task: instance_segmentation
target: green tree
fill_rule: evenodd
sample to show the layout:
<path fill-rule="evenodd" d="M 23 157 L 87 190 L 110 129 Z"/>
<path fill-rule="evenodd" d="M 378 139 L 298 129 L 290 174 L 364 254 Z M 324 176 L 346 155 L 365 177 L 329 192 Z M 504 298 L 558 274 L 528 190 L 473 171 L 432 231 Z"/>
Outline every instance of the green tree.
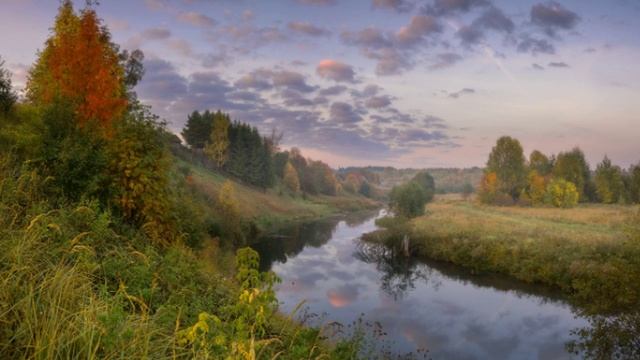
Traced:
<path fill-rule="evenodd" d="M 498 191 L 509 194 L 515 201 L 525 187 L 527 174 L 525 160 L 522 147 L 518 140 L 507 136 L 503 136 L 497 140 L 496 146 L 493 148 L 488 160 L 486 171 L 495 173 L 498 181 Z"/>
<path fill-rule="evenodd" d="M 182 137 L 189 146 L 194 149 L 203 149 L 209 140 L 212 130 L 213 123 L 212 119 L 212 115 L 208 110 L 202 113 L 195 111 L 187 117 L 187 122 L 181 133 Z"/>
<path fill-rule="evenodd" d="M 273 163 L 274 171 L 275 175 L 279 177 L 279 178 L 283 178 L 285 173 L 285 168 L 286 166 L 289 162 L 289 153 L 286 151 L 281 151 L 283 152 L 278 152 L 273 155 Z"/>
<path fill-rule="evenodd" d="M 462 195 L 464 199 L 468 199 L 474 192 L 475 190 L 472 184 L 468 182 L 465 182 L 462 188 Z"/>
<path fill-rule="evenodd" d="M 550 174 L 552 170 L 552 164 L 548 157 L 538 150 L 533 150 L 529 157 L 529 171 L 536 171 L 538 175 L 542 176 L 546 176 Z"/>
<path fill-rule="evenodd" d="M 216 164 L 220 168 L 225 164 L 228 158 L 229 138 L 229 134 L 230 120 L 228 115 L 217 112 L 213 117 L 212 131 L 211 131 L 209 143 L 205 145 L 205 152 Z"/>
<path fill-rule="evenodd" d="M 572 183 L 563 179 L 554 179 L 547 185 L 546 196 L 547 202 L 551 205 L 562 208 L 570 208 L 575 206 L 579 199 L 579 194 L 575 185 Z"/>
<path fill-rule="evenodd" d="M 427 202 L 432 201 L 435 193 L 435 182 L 433 177 L 429 173 L 425 171 L 421 171 L 415 175 L 411 181 L 417 183 L 423 189 Z"/>
<path fill-rule="evenodd" d="M 410 182 L 403 185 L 397 186 L 393 188 L 390 194 L 390 206 L 396 215 L 408 218 L 413 218 L 424 214 L 425 206 L 427 202 L 427 196 L 421 186 L 415 182 Z"/>
<path fill-rule="evenodd" d="M 624 193 L 624 186 L 622 174 L 620 167 L 613 165 L 608 157 L 606 155 L 602 162 L 596 166 L 595 180 L 596 192 L 600 201 L 607 204 L 616 203 L 621 199 Z"/>
<path fill-rule="evenodd" d="M 363 181 L 360 187 L 358 192 L 362 195 L 366 197 L 371 197 L 372 195 L 372 187 L 367 180 Z"/>
<path fill-rule="evenodd" d="M 287 162 L 285 166 L 283 181 L 286 187 L 294 193 L 298 193 L 300 190 L 300 185 L 298 176 L 297 172 L 291 163 Z"/>
<path fill-rule="evenodd" d="M 0 56 L 0 114 L 8 114 L 17 100 L 17 95 L 14 91 L 12 87 L 11 74 L 8 70 L 4 68 L 5 62 Z"/>
<path fill-rule="evenodd" d="M 625 177 L 625 185 L 629 202 L 634 203 L 640 203 L 640 164 L 631 166 L 627 173 Z"/>
<path fill-rule="evenodd" d="M 579 201 L 584 201 L 589 200 L 592 190 L 590 187 L 590 169 L 583 152 L 577 147 L 570 151 L 558 154 L 553 170 L 554 177 L 563 179 L 572 183 L 576 186 L 579 194 Z"/>

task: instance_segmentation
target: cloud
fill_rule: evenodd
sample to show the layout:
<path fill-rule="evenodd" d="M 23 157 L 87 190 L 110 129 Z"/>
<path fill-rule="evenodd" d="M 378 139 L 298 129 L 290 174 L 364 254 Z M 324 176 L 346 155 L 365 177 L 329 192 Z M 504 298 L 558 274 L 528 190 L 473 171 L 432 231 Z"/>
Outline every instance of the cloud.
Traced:
<path fill-rule="evenodd" d="M 468 95 L 473 94 L 476 92 L 474 89 L 470 88 L 464 88 L 459 91 L 452 93 L 449 94 L 449 97 L 452 98 L 457 99 L 464 95 Z"/>
<path fill-rule="evenodd" d="M 179 21 L 190 24 L 194 26 L 206 28 L 214 27 L 216 25 L 216 21 L 212 18 L 206 15 L 200 13 L 194 12 L 183 12 L 177 16 Z"/>
<path fill-rule="evenodd" d="M 363 120 L 362 116 L 356 111 L 353 106 L 347 103 L 343 102 L 334 102 L 330 108 L 330 122 L 333 124 L 339 124 L 350 128 L 354 126 Z"/>
<path fill-rule="evenodd" d="M 328 88 L 322 89 L 318 91 L 318 94 L 322 96 L 334 96 L 339 95 L 343 93 L 347 90 L 347 87 L 342 85 L 336 85 Z"/>
<path fill-rule="evenodd" d="M 332 5 L 336 4 L 336 0 L 296 0 L 298 3 L 308 5 L 316 5 L 321 6 Z"/>
<path fill-rule="evenodd" d="M 559 68 L 568 68 L 571 67 L 567 64 L 563 62 L 551 62 L 547 65 L 550 67 Z"/>
<path fill-rule="evenodd" d="M 517 45 L 517 51 L 523 53 L 531 53 L 532 55 L 536 55 L 540 53 L 549 54 L 555 54 L 555 46 L 551 43 L 545 39 L 540 39 L 532 37 L 527 34 L 522 34 Z"/>
<path fill-rule="evenodd" d="M 357 47 L 377 49 L 392 46 L 391 42 L 379 28 L 369 27 L 361 30 L 353 32 L 349 31 L 345 31 L 341 33 L 341 38 L 344 43 L 348 45 L 359 46 Z"/>
<path fill-rule="evenodd" d="M 548 35 L 553 36 L 558 29 L 570 30 L 574 28 L 580 19 L 580 17 L 575 13 L 567 9 L 560 4 L 554 1 L 550 1 L 545 3 L 540 3 L 532 6 L 530 13 L 530 18 L 532 23 L 544 29 Z"/>
<path fill-rule="evenodd" d="M 376 61 L 376 75 L 392 75 L 399 74 L 414 67 L 415 63 L 414 57 L 424 46 L 428 46 L 430 40 L 443 31 L 442 25 L 435 16 L 419 14 L 412 17 L 407 25 L 401 27 L 395 32 L 385 32 L 377 28 L 370 27 L 357 31 L 343 31 L 340 38 L 345 44 L 358 47 L 363 55 L 368 58 Z"/>
<path fill-rule="evenodd" d="M 544 70 L 546 69 L 542 66 L 536 63 L 532 64 L 532 67 L 536 70 Z"/>
<path fill-rule="evenodd" d="M 442 27 L 434 16 L 427 15 L 417 15 L 412 17 L 410 23 L 406 26 L 402 27 L 395 35 L 398 44 L 402 46 L 413 45 L 423 40 L 427 36 L 442 32 Z"/>
<path fill-rule="evenodd" d="M 355 82 L 355 73 L 353 69 L 350 65 L 330 59 L 326 59 L 321 61 L 316 68 L 316 72 L 319 76 L 323 78 L 330 79 L 337 82 L 347 82 L 351 83 Z"/>
<path fill-rule="evenodd" d="M 489 2 L 485 0 L 435 0 L 432 5 L 429 5 L 425 8 L 427 13 L 440 16 L 443 15 L 449 15 L 457 13 L 465 13 L 471 10 L 476 7 L 481 7 L 489 5 Z"/>
<path fill-rule="evenodd" d="M 140 35 L 143 40 L 161 40 L 168 39 L 171 35 L 171 31 L 169 30 L 170 29 L 157 27 L 158 28 L 149 28 L 144 30 Z"/>
<path fill-rule="evenodd" d="M 186 79 L 178 74 L 174 66 L 169 62 L 159 59 L 149 59 L 144 61 L 145 69 L 145 75 L 140 83 L 137 87 L 137 91 L 143 100 L 160 101 L 168 101 L 177 98 L 186 94 L 188 90 L 188 84 Z"/>
<path fill-rule="evenodd" d="M 288 89 L 284 89 L 279 95 L 284 99 L 284 105 L 292 107 L 309 107 L 317 105 L 315 102 L 304 97 L 300 92 L 294 90 Z"/>
<path fill-rule="evenodd" d="M 455 53 L 442 53 L 437 55 L 435 61 L 429 67 L 430 69 L 435 70 L 441 69 L 445 68 L 450 67 L 462 60 L 464 58 L 460 55 Z"/>
<path fill-rule="evenodd" d="M 413 2 L 405 0 L 372 0 L 372 8 L 377 9 L 395 10 L 395 11 L 403 13 L 404 12 L 408 12 L 413 9 L 415 4 Z"/>
<path fill-rule="evenodd" d="M 389 106 L 391 104 L 391 100 L 390 96 L 386 95 L 381 95 L 383 96 L 374 96 L 370 98 L 365 101 L 365 106 L 369 108 L 379 109 L 382 108 Z"/>
<path fill-rule="evenodd" d="M 238 25 L 231 25 L 219 28 L 217 31 L 212 31 L 207 34 L 207 39 L 214 42 L 226 41 L 236 49 L 244 54 L 248 53 L 254 49 L 275 43 L 284 42 L 290 38 L 278 27 L 269 26 L 265 27 L 257 27 L 250 24 L 240 24 Z"/>
<path fill-rule="evenodd" d="M 327 36 L 331 34 L 331 32 L 325 28 L 319 27 L 307 22 L 289 22 L 287 26 L 291 31 L 301 34 L 305 35 L 318 37 L 323 36 Z"/>
<path fill-rule="evenodd" d="M 275 87 L 290 89 L 304 93 L 308 93 L 316 90 L 316 87 L 309 85 L 306 81 L 305 76 L 297 72 L 286 70 L 273 70 L 261 68 L 243 76 L 235 82 L 235 86 L 244 89 L 266 90 Z"/>
<path fill-rule="evenodd" d="M 144 62 L 148 73 L 136 89 L 141 99 L 153 107 L 153 111 L 168 120 L 172 130 L 177 131 L 182 127 L 188 114 L 195 110 L 222 110 L 230 113 L 233 118 L 256 126 L 263 132 L 275 127 L 286 130 L 285 143 L 289 146 L 300 146 L 317 149 L 337 154 L 349 153 L 353 158 L 369 158 L 373 155 L 381 160 L 407 153 L 412 146 L 440 147 L 456 146 L 446 133 L 447 125 L 439 118 L 418 117 L 399 111 L 391 106 L 393 97 L 385 94 L 379 86 L 371 83 L 359 90 L 352 90 L 347 97 L 337 101 L 329 101 L 327 97 L 343 95 L 350 90 L 346 86 L 338 85 L 322 89 L 309 83 L 303 74 L 283 68 L 258 68 L 232 81 L 213 71 L 196 72 L 188 76 L 181 75 L 171 63 L 164 60 L 151 58 Z M 369 114 L 367 109 L 371 109 L 377 114 Z"/>
<path fill-rule="evenodd" d="M 498 8 L 494 6 L 490 6 L 479 18 L 474 21 L 474 24 L 483 28 L 493 30 L 500 32 L 508 33 L 512 33 L 515 29 L 515 25 L 513 21 L 505 15 L 503 11 Z"/>

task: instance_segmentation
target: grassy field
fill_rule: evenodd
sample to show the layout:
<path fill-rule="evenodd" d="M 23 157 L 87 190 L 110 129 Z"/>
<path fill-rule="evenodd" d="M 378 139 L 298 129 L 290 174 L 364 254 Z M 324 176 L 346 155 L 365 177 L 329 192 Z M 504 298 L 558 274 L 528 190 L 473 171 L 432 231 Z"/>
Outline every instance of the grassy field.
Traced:
<path fill-rule="evenodd" d="M 494 272 L 506 274 L 527 282 L 543 283 L 560 289 L 571 295 L 576 301 L 597 311 L 607 311 L 637 307 L 640 303 L 640 240 L 635 230 L 638 226 L 639 206 L 597 205 L 581 205 L 573 209 L 506 207 L 487 206 L 455 196 L 441 196 L 428 206 L 424 216 L 411 220 L 412 248 L 415 253 L 433 259 L 451 262 L 468 268 L 476 272 Z"/>
<path fill-rule="evenodd" d="M 263 230 L 267 230 L 289 222 L 327 216 L 337 213 L 376 208 L 380 206 L 379 202 L 357 195 L 343 193 L 337 196 L 315 195 L 311 196 L 293 195 L 278 186 L 265 191 L 261 189 L 234 182 L 235 194 L 239 204 L 241 214 L 253 221 Z M 191 180 L 194 186 L 212 198 L 216 196 L 223 183 L 228 179 L 222 175 L 198 166 L 181 161 L 181 166 L 188 166 L 191 170 Z"/>

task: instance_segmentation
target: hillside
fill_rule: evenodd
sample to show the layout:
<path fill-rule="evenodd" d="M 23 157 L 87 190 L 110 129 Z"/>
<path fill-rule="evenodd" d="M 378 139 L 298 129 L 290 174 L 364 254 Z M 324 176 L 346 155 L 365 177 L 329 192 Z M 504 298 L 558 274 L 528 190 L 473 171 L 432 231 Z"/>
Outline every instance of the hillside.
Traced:
<path fill-rule="evenodd" d="M 245 219 L 252 221 L 257 225 L 259 230 L 264 231 L 277 227 L 285 223 L 326 216 L 339 213 L 368 209 L 379 207 L 380 203 L 359 195 L 342 192 L 335 196 L 319 195 L 294 195 L 279 184 L 272 188 L 264 190 L 244 184 L 221 173 L 212 171 L 204 167 L 176 158 L 179 167 L 187 167 L 190 172 L 190 182 L 197 189 L 202 192 L 210 199 L 215 199 L 221 187 L 227 180 L 233 182 L 236 198 L 240 208 L 240 212 Z"/>

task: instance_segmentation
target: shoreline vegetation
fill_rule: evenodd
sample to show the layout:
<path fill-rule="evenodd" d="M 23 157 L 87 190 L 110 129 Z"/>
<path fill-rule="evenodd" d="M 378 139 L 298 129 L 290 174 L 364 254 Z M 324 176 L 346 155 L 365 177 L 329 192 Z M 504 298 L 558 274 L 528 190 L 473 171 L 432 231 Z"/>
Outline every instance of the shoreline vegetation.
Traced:
<path fill-rule="evenodd" d="M 586 204 L 572 209 L 507 207 L 485 205 L 453 195 L 438 197 L 426 207 L 426 214 L 412 219 L 406 224 L 400 225 L 392 218 L 383 218 L 378 222 L 383 228 L 362 237 L 366 241 L 394 245 L 399 243 L 402 236 L 409 234 L 412 254 L 461 266 L 474 273 L 497 273 L 507 275 L 525 282 L 543 284 L 562 291 L 579 304 L 598 312 L 613 312 L 633 309 L 640 304 L 640 244 L 634 236 L 634 227 L 638 227 L 638 206 Z"/>
<path fill-rule="evenodd" d="M 278 146 L 279 136 L 263 137 L 256 128 L 234 120 L 220 111 L 190 114 L 183 135 L 190 147 L 180 146 L 180 139 L 137 97 L 134 88 L 144 75 L 144 53 L 125 51 L 116 44 L 91 2 L 77 12 L 70 0 L 63 0 L 49 36 L 30 71 L 24 97 L 17 96 L 1 58 L 0 62 L 0 358 L 72 358 L 273 359 L 325 358 L 350 359 L 361 356 L 364 329 L 355 326 L 349 334 L 334 337 L 329 329 L 313 328 L 279 313 L 273 286 L 279 281 L 272 272 L 260 272 L 258 254 L 246 246 L 259 234 L 292 218 L 301 219 L 378 206 L 376 186 L 361 172 L 340 176 L 324 162 L 306 158 L 296 149 L 281 151 Z M 176 146 L 189 153 L 206 155 L 206 164 L 181 158 Z"/>

